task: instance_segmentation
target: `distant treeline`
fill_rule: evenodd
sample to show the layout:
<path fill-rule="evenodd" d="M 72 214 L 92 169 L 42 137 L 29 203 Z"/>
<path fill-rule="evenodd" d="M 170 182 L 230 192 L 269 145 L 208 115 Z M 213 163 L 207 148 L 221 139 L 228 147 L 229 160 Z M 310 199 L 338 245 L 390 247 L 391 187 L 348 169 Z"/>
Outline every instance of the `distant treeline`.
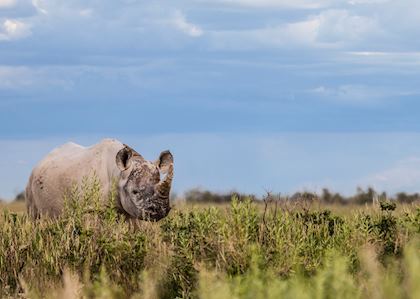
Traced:
<path fill-rule="evenodd" d="M 397 193 L 394 197 L 389 196 L 384 192 L 380 193 L 369 187 L 368 189 L 357 188 L 356 194 L 352 196 L 345 196 L 339 193 L 335 193 L 326 188 L 324 188 L 320 194 L 309 192 L 297 192 L 290 196 L 271 194 L 267 194 L 269 197 L 298 202 L 298 201 L 315 202 L 315 201 L 326 204 L 333 204 L 346 205 L 350 204 L 361 205 L 370 204 L 377 200 L 381 200 L 385 199 L 389 200 L 393 200 L 399 203 L 407 203 L 420 202 L 420 193 L 408 194 L 404 192 Z M 186 192 L 184 198 L 186 202 L 197 203 L 227 203 L 231 201 L 232 197 L 245 198 L 250 198 L 254 200 L 260 200 L 264 199 L 251 194 L 245 194 L 236 192 L 218 193 L 196 188 Z"/>
<path fill-rule="evenodd" d="M 391 197 L 384 192 L 380 193 L 370 187 L 366 189 L 358 188 L 356 194 L 348 197 L 341 194 L 332 192 L 325 187 L 320 194 L 309 192 L 297 192 L 290 196 L 272 194 L 267 196 L 280 198 L 283 200 L 296 201 L 304 201 L 308 202 L 317 201 L 326 204 L 336 204 L 345 205 L 350 204 L 363 205 L 373 203 L 375 199 L 379 200 L 384 199 L 393 200 L 399 203 L 407 203 L 420 202 L 420 193 L 408 194 L 402 191 Z M 253 200 L 263 200 L 255 195 L 236 192 L 219 193 L 195 188 L 186 192 L 183 197 L 186 202 L 195 203 L 229 203 L 232 199 L 232 197 L 236 197 L 240 199 L 246 198 L 250 198 Z M 16 196 L 15 201 L 23 201 L 25 198 L 23 191 Z"/>

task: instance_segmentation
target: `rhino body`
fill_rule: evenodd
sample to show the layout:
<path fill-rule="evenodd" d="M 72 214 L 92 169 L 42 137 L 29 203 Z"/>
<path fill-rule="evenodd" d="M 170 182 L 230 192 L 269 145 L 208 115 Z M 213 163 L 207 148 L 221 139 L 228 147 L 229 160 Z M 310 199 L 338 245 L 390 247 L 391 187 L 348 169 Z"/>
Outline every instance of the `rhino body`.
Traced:
<path fill-rule="evenodd" d="M 147 161 L 139 154 L 128 146 L 114 139 L 104 139 L 98 144 L 88 147 L 84 147 L 74 143 L 67 143 L 53 150 L 32 170 L 26 189 L 26 202 L 28 213 L 34 218 L 44 215 L 54 217 L 58 216 L 63 211 L 65 194 L 76 185 L 80 185 L 83 179 L 96 176 L 101 185 L 101 200 L 105 201 L 116 183 L 117 190 L 115 206 L 118 211 L 132 218 L 158 220 L 166 216 L 170 210 L 169 195 L 173 174 L 173 158 L 169 150 L 161 153 L 158 160 L 154 162 Z M 166 178 L 160 179 L 162 174 L 166 174 Z"/>

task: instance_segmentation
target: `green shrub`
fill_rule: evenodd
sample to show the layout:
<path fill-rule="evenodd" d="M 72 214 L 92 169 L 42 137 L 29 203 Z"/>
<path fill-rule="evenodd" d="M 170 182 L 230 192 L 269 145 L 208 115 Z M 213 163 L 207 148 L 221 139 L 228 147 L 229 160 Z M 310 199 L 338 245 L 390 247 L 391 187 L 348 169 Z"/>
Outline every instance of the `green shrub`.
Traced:
<path fill-rule="evenodd" d="M 137 298 L 364 298 L 418 298 L 420 290 L 417 283 L 420 273 L 420 248 L 418 240 L 420 232 L 420 208 L 407 208 L 401 212 L 386 207 L 381 210 L 365 209 L 361 211 L 351 210 L 339 214 L 323 208 L 280 205 L 274 201 L 263 205 L 251 199 L 232 198 L 230 205 L 212 207 L 174 208 L 168 217 L 157 223 L 128 221 L 117 213 L 113 207 L 115 196 L 111 194 L 107 203 L 100 203 L 100 187 L 97 181 L 86 180 L 80 188 L 75 188 L 68 193 L 63 215 L 56 219 L 29 220 L 27 216 L 4 211 L 0 223 L 0 297 L 23 295 L 30 298 L 60 297 L 63 292 L 78 288 L 78 295 L 87 298 L 117 298 L 133 296 Z"/>

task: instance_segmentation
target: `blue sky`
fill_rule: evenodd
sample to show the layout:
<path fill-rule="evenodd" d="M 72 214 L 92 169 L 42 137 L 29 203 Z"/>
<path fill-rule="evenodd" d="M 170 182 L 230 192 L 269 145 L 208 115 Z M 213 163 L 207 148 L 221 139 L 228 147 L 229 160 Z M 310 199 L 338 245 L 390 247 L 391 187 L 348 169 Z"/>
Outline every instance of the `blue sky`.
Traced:
<path fill-rule="evenodd" d="M 195 186 L 221 191 L 234 189 L 261 194 L 266 190 L 289 193 L 299 190 L 320 190 L 323 186 L 348 194 L 353 193 L 357 186 L 372 186 L 392 193 L 404 190 L 410 192 L 420 191 L 420 2 L 415 0 L 259 0 L 121 1 L 0 0 L 0 198 L 10 198 L 24 187 L 31 168 L 54 147 L 70 140 L 90 145 L 105 137 L 115 137 L 133 146 L 151 160 L 168 147 L 174 153 L 176 164 L 174 188 L 178 193 Z"/>

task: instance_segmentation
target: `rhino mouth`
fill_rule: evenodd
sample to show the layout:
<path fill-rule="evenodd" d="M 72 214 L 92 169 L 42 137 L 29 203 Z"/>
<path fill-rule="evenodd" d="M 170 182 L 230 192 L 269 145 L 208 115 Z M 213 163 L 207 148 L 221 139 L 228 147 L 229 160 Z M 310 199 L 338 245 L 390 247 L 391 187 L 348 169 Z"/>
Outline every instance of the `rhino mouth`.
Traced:
<path fill-rule="evenodd" d="M 144 209 L 138 218 L 142 220 L 151 221 L 158 221 L 167 216 L 171 209 L 171 207 L 170 206 L 166 207 L 162 207 L 152 206 L 150 208 Z"/>

